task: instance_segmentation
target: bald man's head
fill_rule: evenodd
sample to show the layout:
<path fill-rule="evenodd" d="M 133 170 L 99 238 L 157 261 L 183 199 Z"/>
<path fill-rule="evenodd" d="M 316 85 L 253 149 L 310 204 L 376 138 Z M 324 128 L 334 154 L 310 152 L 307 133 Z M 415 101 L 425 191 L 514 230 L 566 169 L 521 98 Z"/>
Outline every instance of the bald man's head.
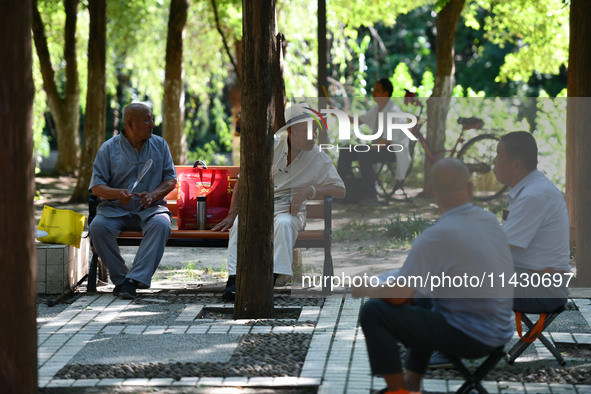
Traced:
<path fill-rule="evenodd" d="M 152 110 L 148 105 L 141 103 L 132 103 L 125 107 L 123 115 L 124 125 L 124 135 L 130 142 L 130 143 L 140 151 L 145 141 L 152 137 L 152 134 L 154 127 Z"/>
<path fill-rule="evenodd" d="M 440 208 L 446 210 L 465 203 L 471 201 L 473 188 L 470 179 L 470 175 L 469 171 L 463 162 L 455 158 L 444 158 L 437 161 L 431 168 L 430 181 L 430 188 Z"/>
<path fill-rule="evenodd" d="M 124 123 L 131 120 L 139 113 L 143 113 L 146 111 L 150 111 L 151 113 L 151 108 L 147 105 L 143 103 L 137 102 L 136 103 L 132 103 L 128 105 L 124 108 L 123 115 L 123 119 Z"/>

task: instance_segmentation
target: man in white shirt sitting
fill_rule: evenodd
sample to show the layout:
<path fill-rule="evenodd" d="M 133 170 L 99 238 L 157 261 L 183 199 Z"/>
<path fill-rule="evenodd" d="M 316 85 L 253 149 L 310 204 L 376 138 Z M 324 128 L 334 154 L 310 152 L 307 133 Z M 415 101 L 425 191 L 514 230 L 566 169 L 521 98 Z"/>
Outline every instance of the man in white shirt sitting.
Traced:
<path fill-rule="evenodd" d="M 550 278 L 555 274 L 567 274 L 570 270 L 569 223 L 566 205 L 563 195 L 549 179 L 537 169 L 537 144 L 531 133 L 520 131 L 503 135 L 497 147 L 497 155 L 494 161 L 494 172 L 498 181 L 512 188 L 507 195 L 509 206 L 504 214 L 502 227 L 506 234 L 512 253 L 519 286 L 515 287 L 514 309 L 521 312 L 536 313 L 552 312 L 566 304 L 568 292 L 565 286 L 554 286 L 555 282 L 546 287 L 540 279 L 545 275 Z M 567 282 L 567 278 L 563 276 L 563 284 Z"/>
<path fill-rule="evenodd" d="M 316 122 L 312 122 L 314 128 L 312 139 L 308 138 L 308 123 L 312 118 L 307 108 L 302 105 L 295 105 L 285 110 L 286 125 L 276 132 L 274 139 L 273 176 L 275 201 L 274 206 L 274 274 L 292 275 L 292 251 L 299 231 L 303 230 L 305 226 L 307 200 L 327 196 L 341 198 L 345 196 L 345 187 L 330 157 L 314 143 L 318 134 Z M 229 278 L 222 296 L 223 301 L 233 301 L 235 297 L 235 290 L 237 255 L 238 218 L 238 180 L 235 185 L 228 217 L 211 229 L 215 231 L 229 231 L 228 260 Z"/>

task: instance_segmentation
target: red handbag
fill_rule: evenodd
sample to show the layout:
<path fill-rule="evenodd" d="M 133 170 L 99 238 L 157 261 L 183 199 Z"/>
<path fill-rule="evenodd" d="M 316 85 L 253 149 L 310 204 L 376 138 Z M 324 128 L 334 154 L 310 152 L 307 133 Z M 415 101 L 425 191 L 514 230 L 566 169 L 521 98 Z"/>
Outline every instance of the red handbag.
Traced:
<path fill-rule="evenodd" d="M 177 221 L 178 229 L 197 229 L 197 196 L 206 196 L 207 216 L 206 225 L 207 229 L 211 229 L 215 225 L 227 217 L 231 201 L 230 175 L 228 169 L 219 169 L 199 168 L 200 161 L 198 161 L 193 168 L 187 168 L 181 169 L 177 176 L 178 180 L 177 185 L 177 202 L 178 212 Z"/>

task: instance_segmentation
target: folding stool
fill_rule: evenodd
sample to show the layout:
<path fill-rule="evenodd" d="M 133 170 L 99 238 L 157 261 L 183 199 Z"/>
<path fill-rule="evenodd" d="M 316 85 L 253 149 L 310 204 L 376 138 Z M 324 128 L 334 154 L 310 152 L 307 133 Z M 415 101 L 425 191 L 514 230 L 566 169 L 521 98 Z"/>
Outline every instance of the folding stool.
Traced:
<path fill-rule="evenodd" d="M 477 390 L 479 393 L 484 394 L 488 393 L 481 384 L 481 382 L 491 369 L 492 370 L 505 355 L 504 346 L 501 346 L 494 349 L 484 361 L 472 372 L 465 366 L 460 357 L 445 355 L 454 365 L 464 378 L 465 382 L 456 392 L 456 394 L 468 394 L 473 390 Z"/>
<path fill-rule="evenodd" d="M 509 358 L 507 363 L 513 364 L 516 358 L 517 358 L 538 338 L 554 356 L 559 363 L 563 366 L 567 364 L 562 356 L 549 339 L 544 336 L 543 332 L 561 312 L 565 310 L 564 306 L 563 306 L 553 312 L 539 314 L 539 318 L 535 324 L 528 318 L 526 314 L 515 310 L 517 330 L 520 335 L 519 340 L 508 353 Z M 521 334 L 521 322 L 525 323 L 528 328 L 528 332 L 524 335 Z"/>

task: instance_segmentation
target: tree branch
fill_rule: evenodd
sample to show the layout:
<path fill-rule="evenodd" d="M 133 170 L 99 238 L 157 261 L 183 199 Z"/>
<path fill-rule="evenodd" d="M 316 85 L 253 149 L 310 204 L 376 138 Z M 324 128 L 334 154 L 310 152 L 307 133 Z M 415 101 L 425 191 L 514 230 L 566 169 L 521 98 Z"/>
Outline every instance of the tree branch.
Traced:
<path fill-rule="evenodd" d="M 236 74 L 239 83 L 241 83 L 241 77 L 236 63 L 232 55 L 220 23 L 217 7 L 216 0 L 211 0 L 215 20 L 216 24 L 216 28 L 221 36 L 226 52 L 232 64 Z"/>
<path fill-rule="evenodd" d="M 78 101 L 77 97 L 80 89 L 79 87 L 77 62 L 76 33 L 78 0 L 65 0 L 66 23 L 64 35 L 65 36 L 64 57 L 66 64 L 65 70 L 66 76 L 66 80 L 65 99 Z"/>
<path fill-rule="evenodd" d="M 51 106 L 55 103 L 55 107 L 57 108 L 57 103 L 60 99 L 60 98 L 55 81 L 55 74 L 51 62 L 48 47 L 46 35 L 45 35 L 43 22 L 38 9 L 37 0 L 32 0 L 32 30 L 36 51 L 39 59 L 44 88 Z"/>

